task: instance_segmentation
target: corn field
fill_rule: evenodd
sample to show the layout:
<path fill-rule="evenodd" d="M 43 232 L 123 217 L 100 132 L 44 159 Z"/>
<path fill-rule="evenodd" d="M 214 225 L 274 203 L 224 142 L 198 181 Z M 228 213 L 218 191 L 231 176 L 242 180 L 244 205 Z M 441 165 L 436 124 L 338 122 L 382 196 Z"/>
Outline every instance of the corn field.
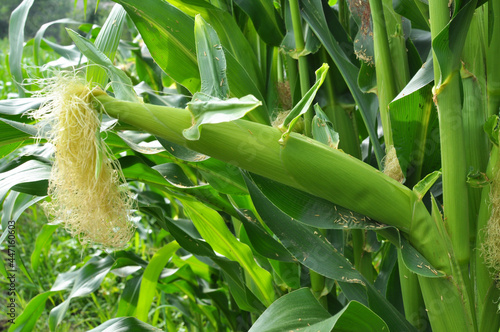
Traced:
<path fill-rule="evenodd" d="M 497 332 L 500 328 L 500 162 L 498 117 L 500 102 L 500 0 L 116 0 L 102 27 L 65 18 L 44 24 L 31 40 L 22 34 L 34 0 L 23 0 L 10 16 L 9 51 L 0 68 L 10 82 L 11 92 L 0 94 L 0 200 L 2 207 L 0 246 L 24 242 L 25 233 L 37 233 L 32 254 L 5 251 L 0 270 L 7 285 L 10 271 L 4 257 L 10 257 L 31 293 L 17 291 L 15 317 L 0 303 L 9 323 L 6 331 L 374 331 Z M 70 269 L 56 272 L 50 282 L 41 283 L 42 267 L 57 263 L 52 240 L 67 235 L 81 251 Z M 51 26 L 64 28 L 72 43 L 67 46 L 43 36 Z M 113 281 L 120 285 L 103 311 L 104 287 Z M 86 297 L 95 307 L 90 319 L 78 307 Z M 25 220 L 47 218 L 37 229 L 28 229 Z M 14 240 L 7 235 L 14 225 L 17 233 Z"/>

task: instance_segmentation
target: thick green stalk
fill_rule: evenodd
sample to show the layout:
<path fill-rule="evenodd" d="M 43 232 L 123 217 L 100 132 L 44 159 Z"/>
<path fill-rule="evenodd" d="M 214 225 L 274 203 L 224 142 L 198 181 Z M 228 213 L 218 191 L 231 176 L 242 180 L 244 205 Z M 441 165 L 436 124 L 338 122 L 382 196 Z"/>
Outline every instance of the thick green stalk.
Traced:
<path fill-rule="evenodd" d="M 411 79 L 409 68 L 407 52 L 406 41 L 403 29 L 402 17 L 393 10 L 393 0 L 382 0 L 382 4 L 384 9 L 385 26 L 387 30 L 387 34 L 389 42 L 389 46 L 391 55 L 390 59 L 394 70 L 394 78 L 397 92 L 399 93 Z"/>
<path fill-rule="evenodd" d="M 500 61 L 497 60 L 500 53 L 500 1 L 494 0 L 490 0 L 488 3 L 490 14 L 490 18 L 489 45 L 487 53 L 487 74 L 488 80 L 487 84 L 488 96 L 488 115 L 499 114 L 500 100 Z"/>
<path fill-rule="evenodd" d="M 418 280 L 418 276 L 407 268 L 403 261 L 402 256 L 398 253 L 398 266 L 400 278 L 400 283 L 402 292 L 402 296 L 405 314 L 406 319 L 420 331 L 425 331 L 425 328 L 428 323 L 428 319 L 423 302 L 422 294 Z"/>
<path fill-rule="evenodd" d="M 382 0 L 369 0 L 371 10 L 373 25 L 375 64 L 377 80 L 377 93 L 379 101 L 380 116 L 382 121 L 382 125 L 384 133 L 384 139 L 386 146 L 386 152 L 389 147 L 394 145 L 390 118 L 389 113 L 389 104 L 397 94 L 397 90 L 388 39 L 383 10 Z"/>
<path fill-rule="evenodd" d="M 462 55 L 462 66 L 461 73 L 463 92 L 463 120 L 467 169 L 471 169 L 477 172 L 485 172 L 489 154 L 489 146 L 488 139 L 483 128 L 487 117 L 486 69 L 485 66 L 486 49 L 483 8 L 478 8 L 474 15 L 469 30 Z M 481 189 L 469 187 L 469 216 L 471 244 L 475 243 L 477 217 L 481 203 Z"/>
<path fill-rule="evenodd" d="M 459 263 L 464 277 L 468 279 L 468 266 L 470 257 L 469 240 L 468 202 L 466 157 L 464 148 L 465 142 L 463 129 L 461 97 L 460 96 L 459 65 L 446 77 L 441 77 L 437 59 L 434 54 L 435 77 L 434 98 L 438 109 L 443 180 L 444 221 L 453 246 L 455 256 Z M 433 0 L 430 4 L 431 32 L 433 40 L 443 28 L 448 24 L 450 11 L 447 1 Z"/>
<path fill-rule="evenodd" d="M 292 22 L 294 33 L 296 51 L 298 54 L 305 49 L 305 45 L 303 33 L 299 5 L 297 0 L 289 0 Z M 299 70 L 299 74 L 301 94 L 302 96 L 305 95 L 310 88 L 309 71 L 309 66 L 307 60 L 304 56 L 299 56 L 298 60 Z M 304 115 L 305 129 L 305 135 L 312 138 L 311 126 L 313 114 L 310 108 Z"/>
<path fill-rule="evenodd" d="M 304 38 L 302 28 L 300 12 L 298 0 L 289 0 L 291 15 L 295 41 L 296 50 L 298 54 L 305 48 Z M 310 88 L 309 71 L 309 66 L 306 57 L 299 55 L 298 61 L 299 67 L 299 74 L 301 94 L 303 97 Z M 310 270 L 311 287 L 316 294 L 322 291 L 325 285 L 325 277 L 316 273 L 315 271 Z M 313 114 L 310 108 L 304 115 L 304 134 L 308 137 L 312 137 L 312 131 L 311 127 Z M 323 307 L 327 305 L 326 298 L 321 299 Z"/>

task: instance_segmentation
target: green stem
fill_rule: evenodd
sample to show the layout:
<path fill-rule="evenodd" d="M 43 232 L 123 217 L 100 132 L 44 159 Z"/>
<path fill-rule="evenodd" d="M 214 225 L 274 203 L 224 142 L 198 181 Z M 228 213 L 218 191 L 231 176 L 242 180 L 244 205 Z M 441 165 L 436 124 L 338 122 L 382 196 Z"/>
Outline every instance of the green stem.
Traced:
<path fill-rule="evenodd" d="M 468 279 L 468 266 L 470 258 L 468 209 L 467 172 L 464 146 L 465 142 L 461 109 L 460 86 L 458 67 L 447 77 L 441 77 L 438 60 L 434 52 L 434 73 L 435 77 L 434 99 L 437 104 L 439 120 L 441 154 L 443 181 L 444 221 L 453 246 L 455 256 L 461 268 L 464 279 Z M 447 1 L 432 1 L 430 5 L 431 33 L 433 40 L 448 23 L 450 12 Z"/>
<path fill-rule="evenodd" d="M 404 263 L 400 252 L 398 252 L 398 265 L 402 294 L 405 316 L 408 321 L 417 328 L 418 331 L 425 331 L 425 328 L 428 323 L 428 318 L 425 310 L 425 306 L 420 287 L 417 275 L 409 270 Z"/>
<path fill-rule="evenodd" d="M 349 12 L 346 0 L 338 0 L 339 14 L 339 20 L 341 24 L 346 32 L 349 32 Z"/>
<path fill-rule="evenodd" d="M 463 120 L 467 168 L 479 172 L 485 172 L 490 150 L 487 136 L 483 128 L 486 120 L 487 112 L 486 73 L 485 62 L 477 59 L 483 60 L 486 55 L 484 28 L 484 17 L 482 9 L 478 9 L 473 17 L 462 54 L 462 64 L 461 73 L 463 92 Z M 471 244 L 475 243 L 477 217 L 481 204 L 481 188 L 469 188 L 469 215 Z"/>
<path fill-rule="evenodd" d="M 490 17 L 489 45 L 487 53 L 487 64 L 488 80 L 487 84 L 488 100 L 488 115 L 498 114 L 500 105 L 500 61 L 497 60 L 500 53 L 500 2 L 496 0 L 490 0 L 488 3 L 490 13 L 489 17 Z"/>
<path fill-rule="evenodd" d="M 304 38 L 302 28 L 301 18 L 298 0 L 289 0 L 291 15 L 295 41 L 296 51 L 299 55 L 298 61 L 299 69 L 300 88 L 302 96 L 306 94 L 310 87 L 309 72 L 309 67 L 306 57 L 299 54 L 305 49 Z M 312 137 L 311 123 L 312 121 L 312 110 L 310 109 L 304 114 L 305 130 L 305 136 Z"/>
<path fill-rule="evenodd" d="M 377 89 L 378 93 L 380 114 L 384 133 L 384 139 L 386 147 L 386 152 L 389 147 L 394 145 L 390 118 L 389 113 L 389 104 L 397 94 L 397 91 L 393 66 L 386 28 L 382 2 L 381 0 L 369 0 L 371 10 L 373 25 L 375 62 L 377 81 Z"/>

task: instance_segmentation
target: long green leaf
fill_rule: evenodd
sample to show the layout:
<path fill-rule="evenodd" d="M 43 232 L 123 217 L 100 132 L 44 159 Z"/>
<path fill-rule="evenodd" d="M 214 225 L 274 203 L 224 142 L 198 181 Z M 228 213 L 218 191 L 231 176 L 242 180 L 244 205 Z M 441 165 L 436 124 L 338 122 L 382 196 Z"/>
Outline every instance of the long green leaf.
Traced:
<path fill-rule="evenodd" d="M 251 289 L 263 304 L 268 306 L 274 301 L 274 292 L 272 284 L 272 279 L 271 274 L 256 264 L 250 248 L 246 245 L 238 241 L 225 224 L 221 216 L 215 211 L 198 202 L 182 200 L 184 206 L 188 214 L 205 240 L 213 247 L 215 251 L 234 261 L 240 263 L 244 270 L 249 274 Z"/>
<path fill-rule="evenodd" d="M 9 42 L 10 46 L 9 61 L 10 71 L 15 85 L 17 86 L 20 98 L 25 96 L 24 88 L 20 85 L 23 81 L 22 67 L 21 66 L 24 43 L 24 30 L 27 17 L 34 0 L 25 0 L 12 12 L 9 24 Z"/>
<path fill-rule="evenodd" d="M 384 298 L 380 294 L 352 265 L 346 258 L 331 245 L 327 239 L 314 229 L 298 222 L 278 209 L 267 199 L 253 182 L 246 178 L 248 188 L 256 209 L 268 226 L 281 241 L 281 242 L 300 263 L 318 273 L 343 283 L 353 283 L 358 290 L 363 287 L 368 295 L 371 309 L 382 317 L 391 329 L 397 330 L 404 326 L 405 330 L 414 331 L 414 329 L 402 315 Z"/>
<path fill-rule="evenodd" d="M 141 284 L 135 317 L 144 322 L 148 321 L 148 316 L 156 291 L 156 286 L 161 272 L 165 266 L 179 248 L 180 247 L 178 243 L 174 241 L 161 248 L 152 258 L 144 272 Z"/>
<path fill-rule="evenodd" d="M 291 331 L 314 332 L 346 331 L 344 332 L 369 331 L 389 331 L 388 327 L 384 321 L 372 311 L 358 302 L 350 302 L 339 312 L 335 316 L 331 316 L 321 305 L 316 299 L 309 289 L 304 288 L 285 295 L 279 299 L 264 312 L 254 324 L 249 332 L 270 332 Z"/>
<path fill-rule="evenodd" d="M 223 100 L 229 98 L 229 90 L 226 73 L 226 60 L 225 55 L 216 32 L 199 14 L 195 18 L 195 26 L 194 30 L 195 34 L 196 49 L 198 64 L 201 80 L 201 92 L 207 95 Z"/>
<path fill-rule="evenodd" d="M 58 293 L 58 291 L 48 291 L 39 294 L 32 298 L 26 306 L 23 311 L 16 319 L 14 323 L 9 328 L 8 332 L 31 332 L 35 327 L 37 320 L 39 319 L 45 308 L 45 304 L 49 297 Z"/>
<path fill-rule="evenodd" d="M 122 6 L 116 4 L 111 11 L 99 33 L 94 43 L 97 49 L 98 49 L 112 62 L 114 61 L 115 55 L 119 44 L 123 29 L 123 25 L 126 17 L 126 13 Z M 87 82 L 95 83 L 103 87 L 107 84 L 108 78 L 104 69 L 96 66 L 91 66 L 87 68 L 86 78 Z"/>

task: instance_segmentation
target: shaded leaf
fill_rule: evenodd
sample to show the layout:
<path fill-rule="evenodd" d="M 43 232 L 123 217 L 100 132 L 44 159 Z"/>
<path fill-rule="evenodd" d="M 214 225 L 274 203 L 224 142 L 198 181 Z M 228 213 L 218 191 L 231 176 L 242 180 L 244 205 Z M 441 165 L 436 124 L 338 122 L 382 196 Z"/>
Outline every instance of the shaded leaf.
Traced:
<path fill-rule="evenodd" d="M 284 22 L 274 7 L 272 1 L 260 0 L 251 1 L 243 0 L 236 0 L 235 2 L 251 19 L 255 28 L 259 35 L 266 44 L 274 46 L 279 46 L 283 38 L 284 30 Z"/>

